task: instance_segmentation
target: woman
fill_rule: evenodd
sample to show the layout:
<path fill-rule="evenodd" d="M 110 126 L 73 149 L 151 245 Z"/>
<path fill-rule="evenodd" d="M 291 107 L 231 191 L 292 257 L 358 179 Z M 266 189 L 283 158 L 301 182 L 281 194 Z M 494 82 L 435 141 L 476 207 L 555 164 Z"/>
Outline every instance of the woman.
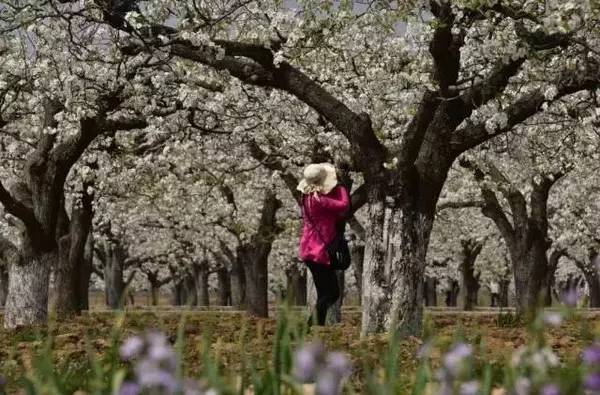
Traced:
<path fill-rule="evenodd" d="M 317 292 L 317 301 L 316 308 L 318 325 L 324 325 L 329 307 L 335 303 L 340 295 L 339 288 L 335 271 L 331 266 L 326 246 L 335 238 L 338 222 L 344 218 L 350 206 L 350 201 L 348 191 L 344 186 L 338 184 L 335 167 L 328 163 L 308 165 L 303 173 L 303 178 L 299 184 L 297 189 L 303 193 L 302 199 L 303 229 L 300 245 L 300 257 L 311 272 Z M 313 322 L 311 317 L 309 325 Z"/>

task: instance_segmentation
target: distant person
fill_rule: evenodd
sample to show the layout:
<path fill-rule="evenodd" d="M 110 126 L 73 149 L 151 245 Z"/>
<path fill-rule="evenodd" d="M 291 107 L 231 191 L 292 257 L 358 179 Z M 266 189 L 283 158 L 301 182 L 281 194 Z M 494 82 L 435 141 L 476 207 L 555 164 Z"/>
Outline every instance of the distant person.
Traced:
<path fill-rule="evenodd" d="M 338 224 L 344 220 L 350 206 L 349 192 L 347 188 L 339 184 L 335 167 L 328 163 L 321 163 L 308 165 L 303 172 L 303 178 L 297 188 L 303 194 L 301 200 L 303 220 L 303 230 L 300 242 L 300 258 L 306 264 L 312 275 L 317 292 L 316 315 L 318 325 L 325 325 L 327 310 L 340 298 L 340 291 L 335 270 L 332 266 L 327 249 L 329 244 L 334 240 L 339 231 Z M 312 315 L 309 319 L 309 327 L 313 322 Z"/>

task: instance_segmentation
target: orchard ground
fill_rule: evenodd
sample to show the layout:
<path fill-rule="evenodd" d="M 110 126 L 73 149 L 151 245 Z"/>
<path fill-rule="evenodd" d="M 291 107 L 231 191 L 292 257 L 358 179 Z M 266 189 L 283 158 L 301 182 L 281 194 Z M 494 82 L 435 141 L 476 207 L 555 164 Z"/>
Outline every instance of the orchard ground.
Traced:
<path fill-rule="evenodd" d="M 80 316 L 68 319 L 53 319 L 48 329 L 29 329 L 10 332 L 0 328 L 0 370 L 8 380 L 8 394 L 16 385 L 17 379 L 33 371 L 36 355 L 46 352 L 49 336 L 53 339 L 51 346 L 56 367 L 73 391 L 89 387 L 86 383 L 94 366 L 88 361 L 91 354 L 96 359 L 111 352 L 111 339 L 120 339 L 152 329 L 157 329 L 167 334 L 173 342 L 183 328 L 185 369 L 188 376 L 199 376 L 202 371 L 203 357 L 206 351 L 221 364 L 223 371 L 231 374 L 242 370 L 243 364 L 250 362 L 258 365 L 270 363 L 276 331 L 276 317 L 265 319 L 253 318 L 242 312 L 225 309 L 218 310 L 180 309 L 164 307 L 127 309 L 123 314 L 99 310 L 97 308 Z M 476 359 L 482 363 L 492 363 L 497 381 L 501 380 L 503 367 L 510 363 L 511 353 L 531 340 L 526 327 L 515 321 L 513 315 L 488 309 L 465 312 L 438 308 L 427 310 L 424 339 L 410 338 L 401 342 L 398 356 L 402 378 L 408 393 L 419 364 L 418 351 L 429 338 L 435 338 L 435 346 L 431 353 L 434 365 L 438 364 L 443 353 L 455 342 L 464 341 L 482 347 Z M 367 373 L 383 368 L 384 356 L 389 344 L 389 337 L 381 335 L 360 339 L 360 309 L 351 306 L 344 309 L 342 323 L 328 327 L 316 328 L 308 336 L 308 340 L 322 340 L 329 350 L 339 350 L 349 354 L 354 364 L 352 385 L 360 390 Z M 582 349 L 590 344 L 600 332 L 600 310 L 581 310 L 558 326 L 546 328 L 547 343 L 564 362 L 579 360 Z"/>

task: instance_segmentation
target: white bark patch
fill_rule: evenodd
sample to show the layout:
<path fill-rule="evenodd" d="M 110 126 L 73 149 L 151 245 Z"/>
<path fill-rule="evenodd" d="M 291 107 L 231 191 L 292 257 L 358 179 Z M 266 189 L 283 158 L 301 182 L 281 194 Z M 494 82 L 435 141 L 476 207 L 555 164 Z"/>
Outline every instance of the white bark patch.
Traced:
<path fill-rule="evenodd" d="M 385 319 L 388 313 L 389 301 L 388 286 L 385 274 L 385 265 L 384 256 L 385 246 L 384 242 L 385 218 L 385 210 L 382 202 L 376 202 L 369 205 L 369 225 L 367 229 L 363 271 L 363 285 L 362 304 L 363 308 L 361 334 L 364 335 L 381 332 L 385 331 Z"/>
<path fill-rule="evenodd" d="M 55 264 L 57 257 L 56 253 L 49 253 L 30 258 L 21 265 L 11 265 L 9 269 L 9 288 L 4 319 L 4 327 L 8 329 L 13 329 L 25 326 L 42 325 L 47 323 L 49 278 L 50 268 Z"/>

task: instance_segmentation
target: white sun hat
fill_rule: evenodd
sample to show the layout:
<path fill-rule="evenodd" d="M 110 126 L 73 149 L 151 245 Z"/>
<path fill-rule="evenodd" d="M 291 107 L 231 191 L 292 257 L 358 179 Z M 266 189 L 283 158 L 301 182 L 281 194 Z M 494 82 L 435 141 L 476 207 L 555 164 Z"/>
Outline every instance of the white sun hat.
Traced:
<path fill-rule="evenodd" d="M 328 194 L 338 183 L 335 167 L 329 163 L 320 163 L 318 164 L 310 164 L 304 169 L 303 178 L 300 182 L 297 188 L 300 191 L 304 194 L 317 193 Z"/>

